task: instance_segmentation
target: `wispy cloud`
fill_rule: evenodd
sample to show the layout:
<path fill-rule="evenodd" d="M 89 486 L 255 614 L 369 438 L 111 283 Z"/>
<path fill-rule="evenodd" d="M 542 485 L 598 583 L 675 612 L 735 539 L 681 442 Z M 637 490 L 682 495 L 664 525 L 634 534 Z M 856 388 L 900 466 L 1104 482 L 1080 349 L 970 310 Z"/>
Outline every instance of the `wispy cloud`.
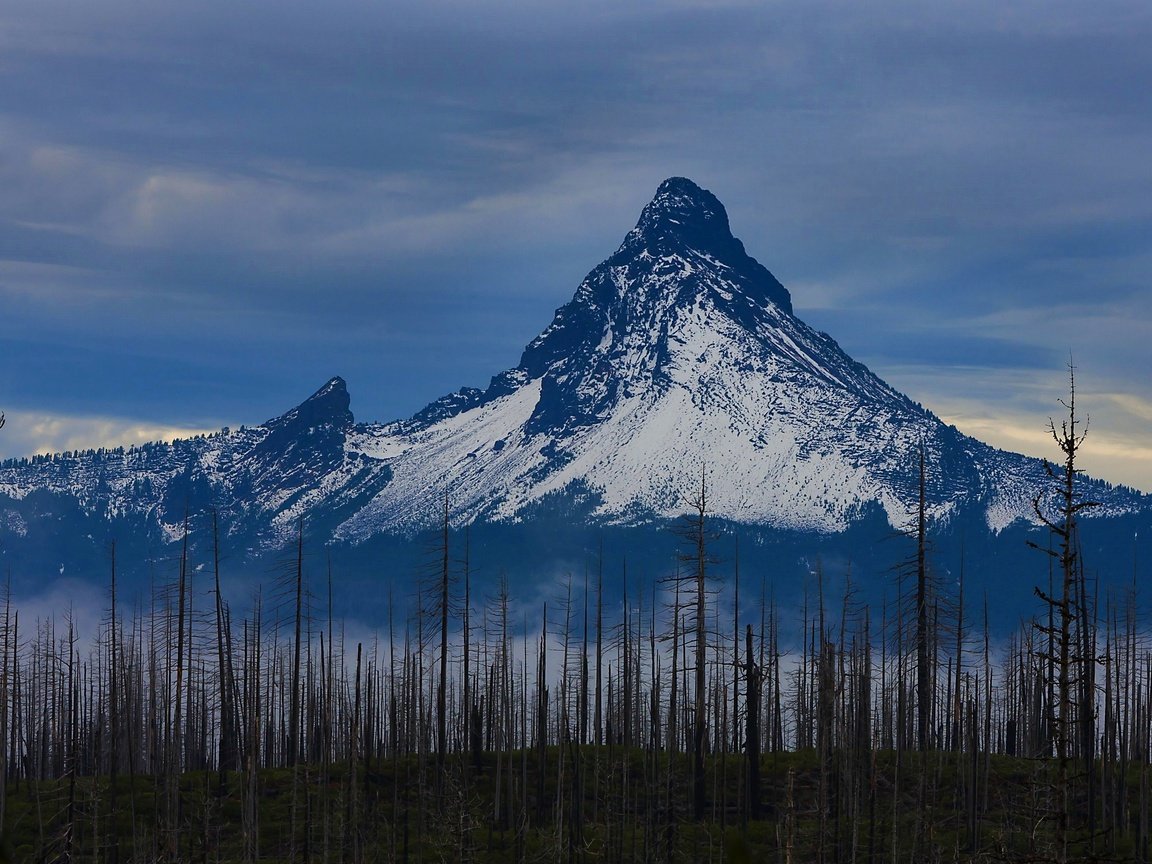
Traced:
<path fill-rule="evenodd" d="M 6 411 L 6 423 L 0 435 L 0 452 L 8 458 L 65 451 L 130 446 L 156 441 L 169 441 L 211 432 L 217 429 L 166 426 L 124 418 L 97 417 L 51 414 L 18 410 Z"/>

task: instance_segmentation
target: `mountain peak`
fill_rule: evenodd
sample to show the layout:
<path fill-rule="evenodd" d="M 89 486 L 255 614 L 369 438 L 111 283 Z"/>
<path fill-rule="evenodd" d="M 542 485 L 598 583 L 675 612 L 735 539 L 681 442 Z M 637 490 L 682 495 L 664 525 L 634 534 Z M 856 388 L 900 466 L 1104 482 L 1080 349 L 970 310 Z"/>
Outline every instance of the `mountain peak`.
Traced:
<path fill-rule="evenodd" d="M 724 249 L 731 247 L 734 240 L 730 230 L 728 216 L 722 203 L 709 191 L 702 188 L 687 178 L 671 177 L 660 184 L 653 199 L 643 209 L 632 236 L 644 239 L 649 246 L 659 247 L 679 241 L 695 248 L 709 249 L 717 247 Z"/>
<path fill-rule="evenodd" d="M 334 376 L 309 398 L 309 401 L 319 398 L 324 398 L 329 397 L 335 394 L 343 394 L 347 398 L 347 386 L 345 380 L 339 376 Z"/>
<path fill-rule="evenodd" d="M 765 296 L 782 309 L 792 313 L 790 294 L 769 271 L 747 253 L 742 242 L 732 235 L 725 207 L 713 193 L 685 177 L 670 177 L 661 183 L 652 199 L 644 208 L 636 225 L 611 261 L 616 262 L 645 254 L 652 258 L 683 257 L 686 253 L 702 255 L 727 268 L 732 276 L 745 283 L 755 296 Z"/>
<path fill-rule="evenodd" d="M 642 230 L 677 225 L 683 229 L 706 230 L 723 237 L 731 237 L 727 213 L 723 205 L 710 191 L 703 189 L 689 179 L 681 177 L 671 177 L 660 184 L 654 197 L 643 210 L 637 227 Z"/>
<path fill-rule="evenodd" d="M 268 422 L 267 426 L 316 427 L 326 426 L 341 429 L 347 429 L 354 425 L 354 418 L 350 409 L 350 398 L 345 380 L 338 376 L 334 376 L 319 389 L 298 406 L 285 414 Z"/>
<path fill-rule="evenodd" d="M 541 406 L 557 405 L 541 413 L 579 425 L 605 413 L 609 405 L 641 385 L 623 386 L 624 377 L 663 381 L 671 359 L 669 338 L 682 341 L 682 334 L 673 333 L 692 315 L 702 297 L 717 314 L 712 323 L 728 320 L 754 334 L 775 327 L 781 312 L 791 318 L 792 306 L 788 290 L 764 267 L 747 253 L 742 243 L 731 234 L 726 210 L 716 196 L 685 177 L 671 177 L 662 183 L 617 251 L 588 274 L 570 302 L 558 309 L 551 324 L 526 347 L 516 372 L 531 381 L 549 375 L 542 385 Z M 482 401 L 512 392 L 521 382 L 498 376 Z M 464 404 L 452 401 L 453 412 Z"/>

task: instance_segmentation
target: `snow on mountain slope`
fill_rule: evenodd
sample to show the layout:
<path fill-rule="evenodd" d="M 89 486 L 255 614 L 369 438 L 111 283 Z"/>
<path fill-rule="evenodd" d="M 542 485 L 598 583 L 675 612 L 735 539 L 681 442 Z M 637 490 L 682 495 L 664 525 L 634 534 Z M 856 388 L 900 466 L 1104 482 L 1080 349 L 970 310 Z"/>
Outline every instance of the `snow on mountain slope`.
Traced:
<path fill-rule="evenodd" d="M 223 528 L 255 550 L 282 547 L 301 521 L 334 540 L 358 543 L 380 533 L 407 533 L 438 523 L 446 494 L 453 523 L 521 519 L 546 498 L 568 496 L 602 520 L 628 524 L 683 514 L 705 470 L 710 512 L 739 522 L 826 533 L 840 531 L 877 503 L 895 527 L 908 524 L 917 502 L 919 449 L 926 453 L 930 510 L 937 516 L 976 507 L 993 530 L 1032 516 L 1032 499 L 1047 483 L 1041 461 L 995 450 L 947 426 L 846 355 L 833 339 L 794 317 L 789 292 L 731 236 L 726 211 L 714 196 L 682 177 L 665 180 L 617 251 L 590 273 L 544 331 L 526 347 L 518 366 L 494 377 L 486 390 L 465 389 L 436 401 L 406 421 L 355 424 L 345 383 L 335 377 L 298 407 L 258 427 L 146 447 L 12 460 L 0 466 L 0 536 L 15 543 L 47 518 L 65 520 L 62 509 L 102 520 L 138 520 L 166 539 L 181 537 L 184 515 L 219 511 Z M 1089 480 L 1096 516 L 1152 509 L 1152 498 Z"/>
<path fill-rule="evenodd" d="M 347 440 L 355 427 L 344 380 L 335 377 L 298 407 L 260 426 L 172 442 L 117 449 L 59 454 L 5 462 L 0 468 L 0 512 L 25 520 L 17 506 L 33 493 L 46 493 L 74 500 L 81 510 L 108 519 L 140 516 L 172 540 L 181 536 L 185 515 L 199 517 L 212 508 L 219 512 L 221 525 L 229 534 L 250 536 L 266 547 L 278 547 L 294 534 L 299 518 L 319 513 L 344 514 L 370 498 L 391 476 L 387 463 L 362 456 Z"/>
<path fill-rule="evenodd" d="M 518 367 L 494 378 L 487 391 L 462 391 L 432 404 L 412 420 L 373 428 L 357 446 L 391 464 L 393 477 L 372 502 L 341 525 L 337 536 L 357 540 L 380 530 L 409 530 L 435 520 L 447 493 L 454 521 L 515 518 L 534 502 L 567 489 L 591 490 L 597 516 L 617 522 L 684 513 L 703 466 L 713 513 L 738 521 L 822 532 L 842 531 L 869 501 L 881 504 L 893 526 L 909 522 L 916 500 L 918 452 L 923 445 L 930 469 L 931 510 L 939 517 L 961 504 L 981 502 L 994 529 L 1031 514 L 1031 500 L 1045 479 L 1040 462 L 994 450 L 948 427 L 847 356 L 828 335 L 816 332 L 793 315 L 789 292 L 731 236 L 726 212 L 716 197 L 682 177 L 665 181 L 615 254 L 591 272 L 545 331 L 526 348 Z M 1132 503 L 1102 488 L 1114 510 Z"/>

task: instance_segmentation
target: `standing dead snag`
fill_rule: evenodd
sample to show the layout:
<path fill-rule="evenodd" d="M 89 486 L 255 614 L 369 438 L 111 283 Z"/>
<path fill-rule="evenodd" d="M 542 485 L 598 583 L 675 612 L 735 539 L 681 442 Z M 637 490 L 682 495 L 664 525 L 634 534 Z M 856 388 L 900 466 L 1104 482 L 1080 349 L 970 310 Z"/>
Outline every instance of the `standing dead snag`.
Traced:
<path fill-rule="evenodd" d="M 238 760 L 233 698 L 234 676 L 230 646 L 230 638 L 227 633 L 226 618 L 220 584 L 220 557 L 218 515 L 214 508 L 212 514 L 215 614 L 220 709 L 218 766 L 220 790 L 223 790 L 227 772 L 236 769 Z"/>
<path fill-rule="evenodd" d="M 926 542 L 926 505 L 925 458 L 922 444 L 919 451 L 919 478 L 916 535 L 917 546 L 916 561 L 916 633 L 917 747 L 922 753 L 930 748 L 932 693 L 932 679 L 930 665 L 928 614 L 928 584 Z"/>
<path fill-rule="evenodd" d="M 762 675 L 761 668 L 753 662 L 753 634 L 751 625 L 746 626 L 746 659 L 745 668 L 747 684 L 747 694 L 745 744 L 747 760 L 746 819 L 758 820 L 760 816 L 760 730 L 759 717 Z"/>
<path fill-rule="evenodd" d="M 1057 485 L 1050 498 L 1054 511 L 1050 517 L 1046 511 L 1043 491 L 1037 494 L 1032 501 L 1035 514 L 1057 541 L 1056 548 L 1029 542 L 1030 547 L 1044 551 L 1057 562 L 1061 581 L 1058 591 L 1048 593 L 1036 586 L 1035 593 L 1049 608 L 1051 625 L 1037 627 L 1048 635 L 1050 648 L 1044 658 L 1054 665 L 1056 678 L 1056 714 L 1053 732 L 1057 762 L 1055 797 L 1058 860 L 1067 861 L 1069 852 L 1069 821 L 1073 806 L 1069 768 L 1071 759 L 1072 727 L 1074 719 L 1083 725 L 1093 723 L 1092 711 L 1074 703 L 1073 687 L 1084 681 L 1095 661 L 1080 638 L 1087 623 L 1088 613 L 1077 531 L 1077 515 L 1098 503 L 1084 499 L 1076 488 L 1076 457 L 1088 433 L 1077 430 L 1080 423 L 1076 415 L 1074 365 L 1069 361 L 1069 399 L 1060 401 L 1068 412 L 1059 429 L 1049 420 L 1049 431 L 1064 457 L 1062 470 L 1044 461 L 1046 473 Z M 1094 731 L 1081 728 L 1081 740 L 1094 741 Z"/>
<path fill-rule="evenodd" d="M 108 772 L 110 812 L 115 813 L 117 809 L 117 778 L 119 754 L 118 741 L 120 733 L 119 698 L 119 683 L 117 679 L 119 668 L 119 659 L 117 655 L 117 621 L 116 544 L 113 540 L 110 546 L 111 577 L 110 582 L 109 647 L 109 680 L 107 697 L 109 716 L 109 753 Z M 119 837 L 113 832 L 106 840 L 109 858 L 115 864 L 119 861 Z M 2 812 L 0 808 L 0 826 L 3 826 Z"/>
<path fill-rule="evenodd" d="M 693 764 L 692 802 L 694 818 L 700 820 L 704 818 L 706 785 L 704 776 L 705 750 L 707 743 L 706 658 L 707 642 L 707 565 L 713 562 L 707 551 L 707 527 L 708 501 L 704 469 L 702 465 L 699 492 L 687 502 L 694 512 L 689 513 L 681 530 L 681 536 L 691 550 L 680 556 L 680 560 L 692 568 L 682 577 L 695 583 L 694 613 L 695 647 L 695 683 L 692 742 Z"/>
<path fill-rule="evenodd" d="M 175 703 L 164 774 L 166 789 L 167 820 L 164 827 L 168 834 L 168 851 L 171 857 L 176 857 L 179 836 L 178 829 L 181 819 L 181 800 L 179 792 L 179 777 L 183 770 L 184 762 L 181 755 L 183 751 L 182 714 L 184 708 L 182 701 L 184 674 L 184 626 L 186 611 L 186 584 L 188 569 L 188 517 L 186 512 L 184 519 L 183 534 L 178 581 L 178 604 L 175 687 L 174 691 Z"/>
<path fill-rule="evenodd" d="M 442 564 L 439 580 L 439 599 L 438 603 L 440 638 L 439 673 L 437 690 L 436 713 L 437 730 L 436 735 L 437 798 L 439 806 L 443 807 L 443 777 L 447 745 L 446 718 L 447 665 L 448 655 L 449 582 L 450 578 L 449 535 L 449 498 L 446 490 L 443 505 L 442 542 Z"/>
<path fill-rule="evenodd" d="M 290 697 L 289 732 L 287 740 L 287 765 L 292 768 L 299 762 L 301 751 L 301 680 L 300 676 L 303 594 L 303 519 L 298 524 L 294 587 L 294 629 L 292 670 L 290 682 L 291 688 Z"/>

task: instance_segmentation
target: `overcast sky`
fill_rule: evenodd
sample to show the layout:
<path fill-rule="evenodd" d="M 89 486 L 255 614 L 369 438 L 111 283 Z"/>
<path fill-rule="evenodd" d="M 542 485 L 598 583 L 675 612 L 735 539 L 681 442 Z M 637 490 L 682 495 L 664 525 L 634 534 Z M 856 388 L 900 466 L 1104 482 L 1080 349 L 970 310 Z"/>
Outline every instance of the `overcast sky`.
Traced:
<path fill-rule="evenodd" d="M 665 176 L 687 175 L 726 203 L 735 235 L 791 290 L 796 312 L 892 384 L 966 431 L 1006 448 L 1055 457 L 1044 424 L 1060 412 L 1070 354 L 1078 368 L 1079 402 L 1092 418 L 1083 464 L 1099 476 L 1152 492 L 1152 4 L 1133 2 L 795 2 L 469 2 L 41 0 L 0 4 L 0 409 L 7 411 L 0 456 L 138 441 L 264 420 L 288 410 L 337 373 L 347 379 L 358 420 L 393 420 L 462 385 L 479 386 L 510 365 L 594 265 L 612 253 Z"/>

